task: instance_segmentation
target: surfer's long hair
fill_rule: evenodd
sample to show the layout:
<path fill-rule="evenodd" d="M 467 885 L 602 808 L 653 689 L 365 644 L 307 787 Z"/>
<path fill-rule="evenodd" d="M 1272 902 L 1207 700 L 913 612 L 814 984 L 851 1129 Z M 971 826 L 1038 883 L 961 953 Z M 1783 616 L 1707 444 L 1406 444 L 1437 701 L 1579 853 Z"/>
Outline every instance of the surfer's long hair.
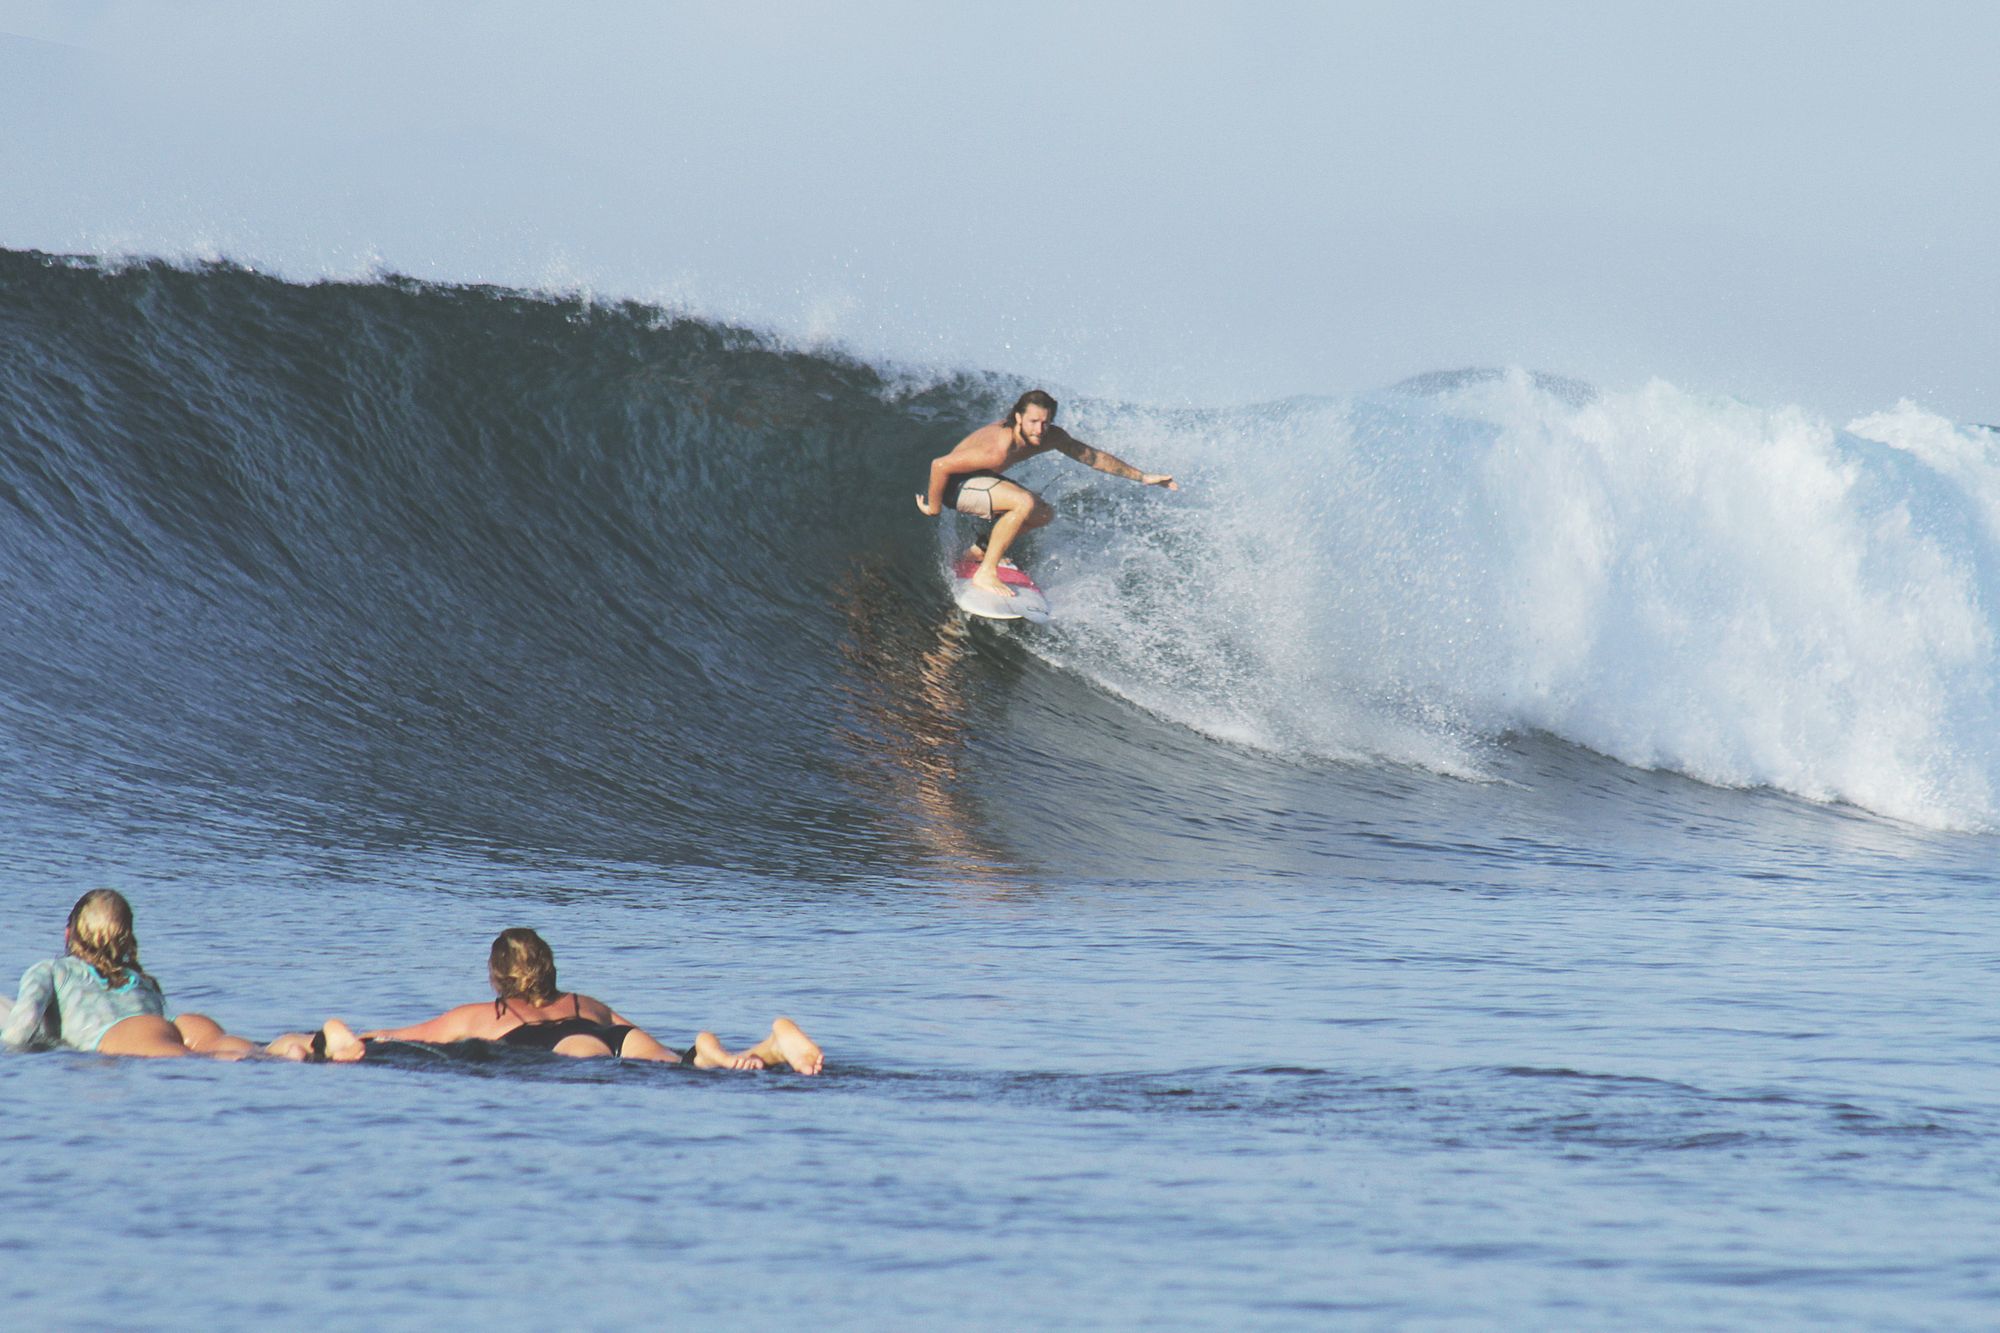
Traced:
<path fill-rule="evenodd" d="M 1058 407 L 1058 401 L 1042 389 L 1036 388 L 1024 393 L 1002 419 L 999 424 L 1011 427 L 1028 406 L 1039 406 L 1047 410 L 1051 419 L 1055 417 Z"/>
<path fill-rule="evenodd" d="M 489 976 L 496 995 L 496 1015 L 505 1013 L 508 999 L 518 996 L 531 1005 L 541 1007 L 553 1002 L 559 994 L 556 969 L 551 948 L 535 931 L 525 928 L 509 928 L 496 937 L 489 953 Z"/>
<path fill-rule="evenodd" d="M 130 903 L 116 890 L 105 888 L 86 893 L 74 905 L 67 921 L 69 953 L 90 965 L 113 987 L 123 987 L 134 975 L 146 976 L 139 965 L 138 948 Z"/>

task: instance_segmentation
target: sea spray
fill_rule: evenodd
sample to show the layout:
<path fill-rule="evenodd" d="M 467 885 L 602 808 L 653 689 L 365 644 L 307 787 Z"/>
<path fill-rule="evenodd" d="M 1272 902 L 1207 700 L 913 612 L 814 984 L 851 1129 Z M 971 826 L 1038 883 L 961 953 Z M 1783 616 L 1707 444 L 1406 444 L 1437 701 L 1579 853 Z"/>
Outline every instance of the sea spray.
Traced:
<path fill-rule="evenodd" d="M 1360 754 L 1450 771 L 1479 771 L 1481 748 L 1518 731 L 1542 731 L 1640 767 L 1672 769 L 1721 786 L 1764 785 L 1942 827 L 1990 827 L 2000 766 L 1993 649 L 1999 486 L 1992 442 L 1907 408 L 1842 431 L 1796 408 L 1762 408 L 1657 383 L 1610 393 L 1516 372 L 1439 377 L 1351 400 L 1302 400 L 1226 412 L 1169 415 L 1090 406 L 1078 432 L 1115 452 L 1182 473 L 1187 494 L 1169 500 L 1111 491 L 1069 469 L 1045 472 L 1051 496 L 1074 511 L 1040 566 L 1063 617 L 1051 655 L 1156 711 L 1230 741 L 1346 760 Z M 1861 435 L 1900 433 L 1896 449 Z"/>

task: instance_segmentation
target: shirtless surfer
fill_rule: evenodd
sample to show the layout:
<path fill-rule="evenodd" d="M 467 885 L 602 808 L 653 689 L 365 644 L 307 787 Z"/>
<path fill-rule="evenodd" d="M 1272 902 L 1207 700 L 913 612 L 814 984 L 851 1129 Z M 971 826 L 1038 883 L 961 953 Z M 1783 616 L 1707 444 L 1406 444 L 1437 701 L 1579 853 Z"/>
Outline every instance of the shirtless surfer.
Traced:
<path fill-rule="evenodd" d="M 1110 454 L 1083 444 L 1051 421 L 1059 404 L 1043 390 L 1035 389 L 1023 394 L 1002 421 L 976 429 L 949 453 L 931 462 L 928 493 L 915 496 L 918 508 L 934 518 L 948 506 L 975 518 L 993 520 L 992 532 L 980 556 L 982 562 L 971 580 L 977 587 L 1009 598 L 1015 594 L 998 575 L 998 565 L 1021 530 L 1043 527 L 1055 516 L 1052 506 L 1031 491 L 1001 475 L 1006 469 L 1052 448 L 1094 469 L 1134 481 L 1179 490 L 1172 475 L 1143 473 Z"/>

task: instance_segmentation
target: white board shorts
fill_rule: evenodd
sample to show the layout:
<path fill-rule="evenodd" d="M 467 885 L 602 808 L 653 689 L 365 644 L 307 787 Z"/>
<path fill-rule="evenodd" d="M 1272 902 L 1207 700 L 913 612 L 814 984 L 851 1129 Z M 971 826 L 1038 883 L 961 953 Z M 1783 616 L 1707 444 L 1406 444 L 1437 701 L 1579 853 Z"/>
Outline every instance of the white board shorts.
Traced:
<path fill-rule="evenodd" d="M 997 485 L 1006 480 L 1001 474 L 983 470 L 955 476 L 947 484 L 942 498 L 944 506 L 978 519 L 991 519 L 994 515 L 992 492 Z"/>

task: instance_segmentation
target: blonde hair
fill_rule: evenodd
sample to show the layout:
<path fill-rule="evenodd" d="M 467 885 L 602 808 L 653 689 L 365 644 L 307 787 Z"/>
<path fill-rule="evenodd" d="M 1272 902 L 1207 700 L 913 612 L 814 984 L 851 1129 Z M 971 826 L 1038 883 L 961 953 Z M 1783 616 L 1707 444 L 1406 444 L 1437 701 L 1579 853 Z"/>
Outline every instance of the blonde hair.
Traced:
<path fill-rule="evenodd" d="M 511 928 L 501 932 L 494 941 L 489 954 L 489 976 L 496 995 L 496 1013 L 504 1011 L 508 999 L 518 996 L 537 1008 L 553 1002 L 558 995 L 556 968 L 551 948 L 535 931 L 525 928 Z"/>
<path fill-rule="evenodd" d="M 131 908 L 127 900 L 116 890 L 105 888 L 88 892 L 75 903 L 68 919 L 69 953 L 93 967 L 112 987 L 123 986 L 134 974 L 146 976 L 139 965 L 138 948 Z"/>

